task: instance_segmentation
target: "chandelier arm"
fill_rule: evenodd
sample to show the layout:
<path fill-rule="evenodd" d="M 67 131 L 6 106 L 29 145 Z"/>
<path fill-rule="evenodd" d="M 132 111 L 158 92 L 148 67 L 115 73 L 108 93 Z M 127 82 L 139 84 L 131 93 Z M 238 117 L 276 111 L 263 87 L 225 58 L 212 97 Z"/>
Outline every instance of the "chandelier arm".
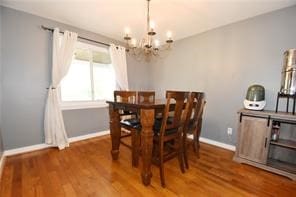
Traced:
<path fill-rule="evenodd" d="M 159 51 L 166 51 L 171 49 L 171 45 L 173 45 L 171 43 L 167 43 L 159 47 Z"/>

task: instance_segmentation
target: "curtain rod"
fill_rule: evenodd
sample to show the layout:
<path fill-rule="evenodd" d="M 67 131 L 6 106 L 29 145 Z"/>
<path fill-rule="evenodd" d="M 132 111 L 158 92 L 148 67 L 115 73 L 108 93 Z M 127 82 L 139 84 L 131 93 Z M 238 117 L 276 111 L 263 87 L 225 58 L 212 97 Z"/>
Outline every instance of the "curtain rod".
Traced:
<path fill-rule="evenodd" d="M 103 45 L 108 46 L 109 46 L 111 45 L 103 42 L 98 41 L 83 37 L 79 36 L 78 37 L 78 38 L 84 40 L 92 42 Z M 41 28 L 44 30 L 46 30 L 52 32 L 55 30 L 52 28 L 51 28 L 41 25 Z M 60 31 L 60 33 L 65 33 L 62 31 Z"/>

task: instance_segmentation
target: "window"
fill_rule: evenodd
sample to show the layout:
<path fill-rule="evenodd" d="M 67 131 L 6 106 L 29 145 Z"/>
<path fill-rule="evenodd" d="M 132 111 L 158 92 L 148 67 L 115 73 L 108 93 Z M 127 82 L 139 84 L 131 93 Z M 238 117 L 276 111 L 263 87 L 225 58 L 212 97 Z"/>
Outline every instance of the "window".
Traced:
<path fill-rule="evenodd" d="M 113 92 L 115 88 L 115 76 L 108 51 L 106 48 L 96 46 L 80 42 L 78 42 L 73 58 L 71 65 L 67 74 L 62 81 L 60 90 L 61 94 L 61 104 L 63 109 L 72 108 L 83 108 L 83 106 L 93 106 L 97 104 L 103 104 L 105 100 L 113 98 Z"/>

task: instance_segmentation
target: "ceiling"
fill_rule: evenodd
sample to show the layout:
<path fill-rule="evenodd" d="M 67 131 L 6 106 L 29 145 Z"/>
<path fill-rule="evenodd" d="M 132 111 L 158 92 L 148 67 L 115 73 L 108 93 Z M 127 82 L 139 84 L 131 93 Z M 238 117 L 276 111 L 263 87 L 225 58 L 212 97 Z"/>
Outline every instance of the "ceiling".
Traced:
<path fill-rule="evenodd" d="M 144 35 L 146 26 L 146 6 L 147 2 L 144 0 L 2 0 L 1 5 L 23 11 L 71 25 L 107 36 L 118 40 L 122 40 L 124 28 L 128 26 L 131 30 L 132 35 L 139 39 Z M 177 40 L 218 27 L 279 9 L 291 6 L 296 4 L 296 0 L 151 0 L 151 18 L 156 24 L 157 37 L 164 42 L 167 30 L 173 31 L 173 39 Z"/>

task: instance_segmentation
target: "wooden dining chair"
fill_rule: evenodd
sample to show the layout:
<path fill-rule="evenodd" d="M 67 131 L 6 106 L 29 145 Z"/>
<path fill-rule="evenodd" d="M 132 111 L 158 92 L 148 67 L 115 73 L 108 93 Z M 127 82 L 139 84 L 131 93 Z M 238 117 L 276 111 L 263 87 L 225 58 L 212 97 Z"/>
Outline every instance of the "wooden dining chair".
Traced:
<path fill-rule="evenodd" d="M 136 97 L 137 93 L 136 91 L 114 91 L 114 101 L 119 102 L 134 102 L 136 101 Z M 131 146 L 121 139 L 129 137 L 131 136 L 131 132 L 130 131 L 126 129 L 122 129 L 121 132 L 120 143 L 126 146 L 131 149 Z M 136 112 L 132 112 L 127 110 L 120 110 L 119 113 L 121 120 L 121 121 L 125 119 L 131 118 L 132 116 L 136 116 Z"/>
<path fill-rule="evenodd" d="M 188 104 L 188 111 L 187 115 L 185 119 L 185 125 L 183 129 L 183 149 L 184 153 L 183 154 L 184 158 L 185 166 L 188 170 L 189 167 L 188 162 L 188 152 L 187 154 L 188 145 L 187 141 L 188 141 L 187 135 L 189 134 L 193 134 L 193 149 L 197 156 L 198 158 L 199 156 L 199 147 L 200 147 L 199 143 L 199 139 L 201 131 L 202 123 L 202 118 L 204 107 L 206 103 L 204 93 L 202 92 L 191 92 L 189 97 Z"/>
<path fill-rule="evenodd" d="M 133 166 L 137 167 L 139 162 L 140 149 L 141 141 L 141 137 L 140 133 L 141 129 L 140 117 L 139 113 L 141 112 L 136 112 L 136 116 L 132 118 L 126 119 L 124 119 L 120 122 L 122 127 L 126 130 L 128 130 L 131 134 L 131 140 L 132 160 L 132 166 Z M 153 91 L 138 91 L 137 94 L 137 102 L 140 103 L 154 103 L 155 99 L 155 92 Z"/>
<path fill-rule="evenodd" d="M 176 157 L 178 157 L 179 165 L 183 174 L 185 172 L 183 159 L 182 138 L 182 133 L 187 111 L 189 110 L 187 104 L 184 110 L 184 106 L 188 96 L 188 92 L 174 91 L 166 91 L 166 103 L 161 120 L 157 119 L 155 121 L 154 128 L 154 132 L 153 143 L 154 141 L 152 162 L 158 166 L 160 170 L 161 186 L 165 187 L 164 162 Z"/>

